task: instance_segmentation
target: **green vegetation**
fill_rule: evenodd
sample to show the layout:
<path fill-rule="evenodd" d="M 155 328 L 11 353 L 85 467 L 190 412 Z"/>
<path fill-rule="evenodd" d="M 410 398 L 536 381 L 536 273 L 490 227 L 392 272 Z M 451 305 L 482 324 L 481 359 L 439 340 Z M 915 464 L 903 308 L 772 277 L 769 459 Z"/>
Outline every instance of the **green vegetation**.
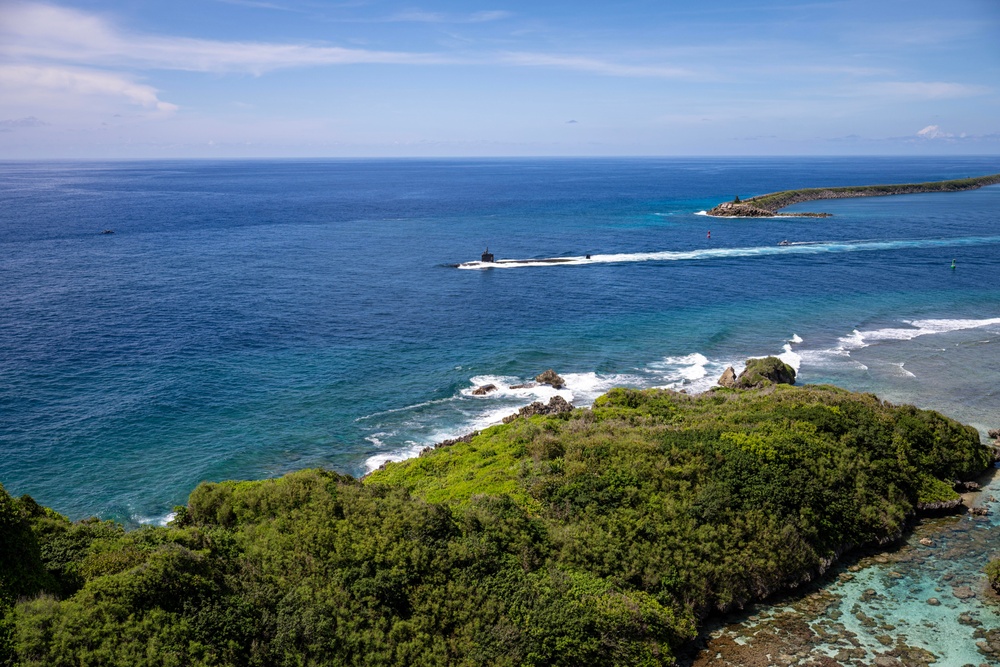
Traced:
<path fill-rule="evenodd" d="M 754 197 L 744 201 L 765 209 L 775 211 L 795 203 L 823 199 L 853 197 L 878 196 L 933 192 L 953 192 L 969 190 L 1000 182 L 1000 174 L 982 177 L 910 184 L 880 185 L 826 188 L 816 188 L 786 191 Z"/>
<path fill-rule="evenodd" d="M 733 201 L 716 207 L 709 211 L 709 215 L 726 216 L 741 216 L 758 217 L 762 215 L 774 214 L 781 209 L 797 203 L 826 199 L 862 197 L 937 192 L 958 192 L 1000 183 L 1000 174 L 979 177 L 919 183 L 819 188 L 790 190 L 756 196 L 740 201 L 738 197 Z M 801 215 L 824 216 L 828 214 L 795 214 Z"/>
<path fill-rule="evenodd" d="M 769 386 L 761 390 L 723 389 L 696 397 L 661 390 L 612 390 L 587 410 L 515 420 L 409 461 L 390 465 L 362 481 L 316 469 L 264 481 L 201 484 L 170 527 L 126 531 L 106 521 L 71 522 L 23 497 L 15 500 L 0 490 L 0 664 L 37 665 L 650 665 L 671 664 L 677 648 L 693 636 L 698 620 L 715 610 L 738 606 L 811 577 L 843 549 L 898 538 L 918 502 L 940 495 L 946 480 L 972 477 L 992 461 L 975 430 L 936 414 L 829 387 Z"/>
<path fill-rule="evenodd" d="M 794 384 L 796 374 L 793 368 L 776 357 L 770 355 L 769 357 L 748 359 L 744 370 L 736 380 L 735 386 L 742 389 L 761 388 L 774 384 Z"/>
<path fill-rule="evenodd" d="M 989 562 L 985 568 L 985 573 L 987 574 L 988 580 L 992 588 L 995 592 L 1000 593 L 1000 559 L 996 559 Z"/>

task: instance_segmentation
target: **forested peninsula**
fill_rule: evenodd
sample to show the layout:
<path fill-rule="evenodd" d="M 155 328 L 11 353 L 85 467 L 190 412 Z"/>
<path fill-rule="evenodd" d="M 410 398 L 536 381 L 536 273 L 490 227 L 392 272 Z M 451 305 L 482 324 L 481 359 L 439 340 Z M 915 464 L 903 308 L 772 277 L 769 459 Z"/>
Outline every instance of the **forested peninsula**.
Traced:
<path fill-rule="evenodd" d="M 827 386 L 793 386 L 750 375 L 699 396 L 663 390 L 613 389 L 588 408 L 522 416 L 384 468 L 361 480 L 324 470 L 303 470 L 269 481 L 205 483 L 197 487 L 170 526 L 127 530 L 107 520 L 70 521 L 26 496 L 15 498 L 0 489 L 0 665 L 75 665 L 670 665 L 707 615 L 747 604 L 819 576 L 845 551 L 897 541 L 919 509 L 957 501 L 953 483 L 979 475 L 994 459 L 976 430 L 938 414 Z"/>
<path fill-rule="evenodd" d="M 708 215 L 719 217 L 830 217 L 830 213 L 777 213 L 781 209 L 794 204 L 816 200 L 846 198 L 881 196 L 937 192 L 955 192 L 975 189 L 1000 183 L 1000 173 L 980 177 L 913 184 L 879 185 L 791 190 L 755 196 L 741 201 L 738 196 L 732 201 L 720 204 L 708 211 Z"/>

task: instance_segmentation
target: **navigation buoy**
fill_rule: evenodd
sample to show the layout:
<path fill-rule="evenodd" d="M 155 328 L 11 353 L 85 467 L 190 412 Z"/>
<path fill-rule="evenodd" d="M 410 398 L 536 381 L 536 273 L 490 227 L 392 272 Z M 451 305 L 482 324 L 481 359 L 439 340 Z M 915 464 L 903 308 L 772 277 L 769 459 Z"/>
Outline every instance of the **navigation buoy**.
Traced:
<path fill-rule="evenodd" d="M 951 264 L 951 269 L 956 269 L 956 262 L 954 258 Z"/>
<path fill-rule="evenodd" d="M 710 239 L 711 239 L 711 233 L 710 229 L 707 233 L 707 238 Z"/>

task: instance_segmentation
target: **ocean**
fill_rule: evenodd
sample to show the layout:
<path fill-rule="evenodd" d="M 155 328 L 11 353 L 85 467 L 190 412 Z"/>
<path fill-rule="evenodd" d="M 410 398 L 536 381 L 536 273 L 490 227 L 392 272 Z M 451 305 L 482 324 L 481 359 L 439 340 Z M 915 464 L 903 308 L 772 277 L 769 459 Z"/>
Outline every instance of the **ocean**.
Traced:
<path fill-rule="evenodd" d="M 1000 172 L 1000 157 L 758 158 L 0 162 L 0 481 L 13 495 L 26 493 L 74 519 L 95 515 L 134 524 L 163 522 L 201 480 L 258 479 L 317 465 L 360 476 L 387 461 L 414 456 L 426 445 L 488 426 L 528 403 L 558 394 L 580 406 L 616 385 L 702 391 L 750 356 L 779 355 L 798 369 L 800 382 L 833 384 L 935 409 L 985 430 L 1000 426 L 1000 283 L 995 263 L 1000 244 L 1000 185 L 967 192 L 810 202 L 788 210 L 833 212 L 830 218 L 716 219 L 702 214 L 720 201 L 791 188 L 941 180 Z M 456 268 L 488 249 L 499 259 L 576 258 L 561 264 L 530 263 L 512 268 Z M 566 389 L 513 388 L 550 367 L 568 380 Z M 499 390 L 475 397 L 471 389 L 490 382 Z"/>

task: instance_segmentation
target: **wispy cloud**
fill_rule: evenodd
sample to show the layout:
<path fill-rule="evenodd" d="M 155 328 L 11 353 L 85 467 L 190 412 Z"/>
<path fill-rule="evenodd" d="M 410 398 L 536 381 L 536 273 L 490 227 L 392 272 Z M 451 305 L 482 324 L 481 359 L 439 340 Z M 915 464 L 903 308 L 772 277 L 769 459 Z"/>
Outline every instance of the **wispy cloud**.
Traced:
<path fill-rule="evenodd" d="M 625 64 L 584 56 L 572 56 L 553 54 L 514 52 L 500 55 L 498 59 L 501 63 L 520 66 L 535 67 L 558 68 L 611 76 L 632 77 L 685 78 L 693 77 L 697 74 L 690 69 L 667 65 Z"/>
<path fill-rule="evenodd" d="M 607 76 L 677 78 L 695 76 L 692 70 L 667 64 L 636 64 L 589 56 L 520 52 L 467 55 L 376 50 L 307 44 L 226 41 L 131 33 L 98 16 L 49 4 L 15 3 L 0 6 L 0 55 L 12 60 L 79 66 L 122 68 L 144 68 L 222 73 L 234 72 L 260 75 L 277 69 L 316 66 L 367 64 L 414 65 L 486 64 L 571 70 Z M 455 22 L 479 22 L 497 20 L 509 14 L 501 11 L 486 11 L 460 17 L 414 12 L 398 15 L 397 20 Z"/>
<path fill-rule="evenodd" d="M 412 10 L 391 15 L 384 20 L 394 22 L 412 22 L 435 23 L 466 24 L 485 23 L 505 19 L 512 16 L 511 12 L 501 10 L 481 11 L 470 14 L 460 15 Z"/>
<path fill-rule="evenodd" d="M 440 64 L 453 61 L 449 58 L 434 54 L 382 51 L 302 44 L 284 44 L 253 42 L 235 42 L 177 37 L 134 34 L 121 30 L 104 19 L 75 10 L 45 4 L 11 4 L 0 6 L 0 54 L 15 59 L 120 67 L 135 67 L 212 72 L 242 72 L 259 74 L 281 68 L 326 65 L 364 64 Z"/>
<path fill-rule="evenodd" d="M 6 119 L 0 120 L 0 127 L 5 129 L 12 128 L 39 127 L 50 125 L 34 116 L 29 116 L 27 117 L 12 119 Z"/>
<path fill-rule="evenodd" d="M 902 98 L 927 99 L 938 99 L 972 97 L 986 94 L 991 91 L 987 86 L 945 82 L 884 82 L 868 86 L 871 91 L 879 94 Z"/>
<path fill-rule="evenodd" d="M 0 89 L 12 97 L 29 97 L 38 92 L 50 92 L 81 96 L 100 96 L 124 99 L 130 103 L 163 113 L 171 113 L 177 110 L 177 106 L 159 99 L 157 90 L 150 86 L 137 83 L 121 75 L 108 72 L 52 66 L 26 65 L 0 65 Z"/>
<path fill-rule="evenodd" d="M 253 8 L 295 12 L 302 11 L 286 5 L 256 0 L 215 0 L 226 4 L 249 7 Z"/>
<path fill-rule="evenodd" d="M 932 82 L 910 81 L 882 81 L 865 83 L 841 92 L 838 96 L 847 97 L 875 97 L 888 100 L 932 100 L 974 97 L 988 94 L 993 91 L 987 86 L 961 83 L 936 81 Z"/>

